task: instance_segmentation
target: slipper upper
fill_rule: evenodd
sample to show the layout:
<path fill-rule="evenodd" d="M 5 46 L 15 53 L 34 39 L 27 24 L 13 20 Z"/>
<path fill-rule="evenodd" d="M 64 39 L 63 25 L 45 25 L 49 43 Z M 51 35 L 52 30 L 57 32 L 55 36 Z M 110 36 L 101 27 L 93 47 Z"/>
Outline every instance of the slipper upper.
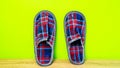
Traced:
<path fill-rule="evenodd" d="M 72 13 L 68 14 L 65 20 L 67 22 L 65 24 L 66 28 L 65 26 L 66 32 L 67 40 L 69 44 L 70 44 L 75 41 L 79 39 L 81 39 L 81 42 L 84 43 L 84 31 L 85 27 L 84 26 L 85 24 L 84 21 L 85 23 L 84 19 L 80 16 L 81 15 L 75 12 Z"/>
<path fill-rule="evenodd" d="M 52 46 L 54 42 L 54 36 L 55 32 L 54 34 L 55 30 L 54 31 L 55 27 L 55 22 L 53 16 L 48 12 L 42 12 L 37 16 L 36 20 L 35 31 L 35 42 L 37 47 L 39 43 L 43 41 L 47 41 L 48 44 L 52 47 Z"/>
<path fill-rule="evenodd" d="M 46 41 L 48 38 L 48 13 L 42 12 L 43 13 L 39 14 L 38 18 L 36 18 L 36 22 L 35 31 L 36 29 L 35 34 L 36 45 L 37 47 L 39 43 L 43 41 Z"/>

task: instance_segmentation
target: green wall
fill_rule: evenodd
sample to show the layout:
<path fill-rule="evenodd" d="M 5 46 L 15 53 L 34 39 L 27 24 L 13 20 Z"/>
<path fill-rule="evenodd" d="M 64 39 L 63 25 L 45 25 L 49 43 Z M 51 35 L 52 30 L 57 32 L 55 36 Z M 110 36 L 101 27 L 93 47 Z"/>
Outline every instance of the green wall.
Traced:
<path fill-rule="evenodd" d="M 86 18 L 86 27 L 87 25 L 86 32 L 86 43 L 85 47 L 86 57 L 88 59 L 120 59 L 120 40 L 119 42 L 120 36 L 120 0 L 74 0 L 1 0 L 0 3 L 0 49 L 0 58 L 3 59 L 18 59 L 22 58 L 25 59 L 27 58 L 34 59 L 34 53 L 33 34 L 33 21 L 35 16 L 39 11 L 44 10 L 48 10 L 52 12 L 55 16 L 57 21 L 57 35 L 55 49 L 55 58 L 58 59 L 68 59 L 67 51 L 66 46 L 64 32 L 64 18 L 65 16 L 69 11 L 76 10 L 82 13 L 83 13 Z"/>

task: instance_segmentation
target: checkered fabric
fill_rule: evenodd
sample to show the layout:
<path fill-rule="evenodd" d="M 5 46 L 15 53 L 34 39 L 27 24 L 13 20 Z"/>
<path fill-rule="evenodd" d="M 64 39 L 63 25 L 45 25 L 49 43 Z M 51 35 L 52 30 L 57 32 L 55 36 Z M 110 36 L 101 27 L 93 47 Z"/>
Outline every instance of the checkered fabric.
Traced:
<path fill-rule="evenodd" d="M 65 24 L 66 36 L 68 45 L 69 57 L 72 63 L 79 64 L 80 64 L 84 61 L 83 58 L 84 57 L 83 54 L 84 56 L 83 49 L 84 44 L 85 30 L 85 21 L 82 15 L 78 12 L 72 12 L 68 14 L 67 15 L 65 19 Z"/>
<path fill-rule="evenodd" d="M 44 41 L 40 43 L 37 48 L 37 59 L 41 65 L 46 64 L 48 64 L 50 62 L 51 58 L 51 54 L 52 50 L 50 46 L 45 42 L 47 41 Z"/>
<path fill-rule="evenodd" d="M 41 65 L 47 65 L 51 63 L 49 62 L 53 60 L 51 59 L 52 57 L 52 53 L 53 49 L 52 48 L 54 44 L 55 30 L 55 21 L 53 16 L 50 12 L 46 11 L 41 11 L 43 12 L 40 12 L 37 16 L 35 20 L 35 40 L 36 52 L 36 56 L 37 62 Z"/>

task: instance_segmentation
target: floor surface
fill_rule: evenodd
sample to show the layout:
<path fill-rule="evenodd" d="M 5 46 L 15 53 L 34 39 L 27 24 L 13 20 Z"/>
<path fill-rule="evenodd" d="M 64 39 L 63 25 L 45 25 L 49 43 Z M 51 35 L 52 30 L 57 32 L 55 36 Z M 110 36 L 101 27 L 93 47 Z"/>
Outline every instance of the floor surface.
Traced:
<path fill-rule="evenodd" d="M 26 59 L 22 60 L 10 60 L 4 59 L 6 60 L 1 59 L 0 62 L 0 68 L 120 68 L 120 60 L 86 60 L 84 64 L 80 65 L 76 65 L 72 64 L 67 60 L 55 60 L 50 66 L 46 66 L 42 67 L 44 66 L 39 66 L 36 62 L 35 60 Z"/>

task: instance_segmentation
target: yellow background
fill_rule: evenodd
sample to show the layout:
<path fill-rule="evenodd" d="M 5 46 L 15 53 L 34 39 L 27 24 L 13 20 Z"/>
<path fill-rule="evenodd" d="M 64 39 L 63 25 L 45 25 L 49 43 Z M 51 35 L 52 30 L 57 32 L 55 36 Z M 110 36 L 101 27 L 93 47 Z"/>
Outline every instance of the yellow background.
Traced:
<path fill-rule="evenodd" d="M 68 59 L 67 51 L 66 46 L 64 32 L 64 18 L 66 14 L 70 11 L 75 10 L 80 12 L 83 13 L 86 19 L 86 46 L 85 44 L 86 59 L 120 59 L 120 13 L 120 0 L 1 0 L 0 3 L 0 58 L 3 59 L 14 59 L 12 58 L 18 59 L 22 58 L 25 59 L 27 58 L 34 59 L 34 52 L 33 33 L 33 24 L 34 18 L 37 13 L 42 10 L 48 10 L 52 12 L 55 16 L 57 21 L 57 32 L 55 50 L 55 54 L 54 54 L 56 59 Z"/>

